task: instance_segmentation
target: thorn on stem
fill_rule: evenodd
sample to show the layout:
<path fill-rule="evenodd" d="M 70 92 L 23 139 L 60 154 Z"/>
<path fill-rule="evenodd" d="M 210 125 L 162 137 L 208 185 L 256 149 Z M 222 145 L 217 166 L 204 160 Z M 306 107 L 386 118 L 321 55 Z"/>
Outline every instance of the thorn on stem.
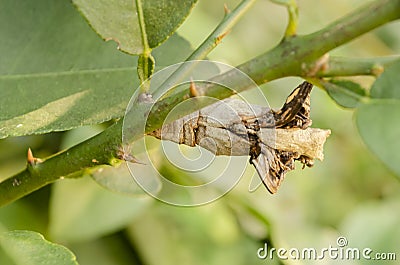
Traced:
<path fill-rule="evenodd" d="M 230 31 L 227 31 L 223 33 L 218 36 L 217 37 L 215 40 L 215 44 L 218 45 L 226 35 L 228 35 Z"/>
<path fill-rule="evenodd" d="M 30 148 L 28 148 L 27 157 L 27 161 L 29 165 L 34 166 L 37 164 L 41 163 L 42 161 L 41 159 L 37 158 L 34 157 L 32 152 Z"/>
<path fill-rule="evenodd" d="M 224 5 L 224 10 L 225 16 L 229 14 L 230 12 L 231 14 L 231 11 L 228 7 L 226 3 Z"/>
<path fill-rule="evenodd" d="M 33 154 L 30 148 L 28 148 L 27 157 L 27 162 L 32 165 L 33 163 L 34 165 L 34 159 Z"/>
<path fill-rule="evenodd" d="M 200 96 L 200 94 L 195 85 L 195 83 L 192 79 L 190 82 L 189 93 L 190 97 L 196 97 Z"/>

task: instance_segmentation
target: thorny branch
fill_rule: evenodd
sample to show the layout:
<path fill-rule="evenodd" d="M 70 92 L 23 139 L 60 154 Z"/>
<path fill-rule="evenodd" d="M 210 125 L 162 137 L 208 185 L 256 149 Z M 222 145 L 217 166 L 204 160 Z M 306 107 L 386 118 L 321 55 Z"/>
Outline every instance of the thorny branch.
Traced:
<path fill-rule="evenodd" d="M 308 76 L 307 67 L 327 52 L 350 41 L 361 35 L 389 22 L 400 18 L 400 0 L 375 0 L 335 21 L 330 25 L 316 32 L 306 35 L 289 38 L 272 49 L 238 67 L 242 71 L 247 74 L 259 85 L 275 79 L 287 76 Z M 46 185 L 64 177 L 72 177 L 81 176 L 82 171 L 103 164 L 111 164 L 118 157 L 117 152 L 121 144 L 121 136 L 122 120 L 121 120 L 98 135 L 79 144 L 68 150 L 48 158 L 40 164 L 33 166 L 28 165 L 24 170 L 5 180 L 0 183 L 0 206 L 16 200 Z M 146 128 L 146 132 L 150 132 L 160 127 L 163 119 L 176 105 L 189 95 L 188 91 L 183 91 L 165 99 L 157 104 L 150 116 L 152 124 Z M 371 75 L 370 66 L 366 70 L 361 66 L 354 71 L 350 68 L 342 69 L 338 64 L 339 75 L 353 75 L 357 74 L 366 75 Z M 232 95 L 221 89 L 210 89 L 205 95 L 222 99 Z M 242 87 L 240 81 L 233 76 L 226 75 L 239 93 L 250 87 Z M 332 71 L 325 68 L 316 72 L 316 78 L 327 74 L 331 76 L 338 73 L 331 67 Z M 380 69 L 386 65 L 384 63 Z"/>

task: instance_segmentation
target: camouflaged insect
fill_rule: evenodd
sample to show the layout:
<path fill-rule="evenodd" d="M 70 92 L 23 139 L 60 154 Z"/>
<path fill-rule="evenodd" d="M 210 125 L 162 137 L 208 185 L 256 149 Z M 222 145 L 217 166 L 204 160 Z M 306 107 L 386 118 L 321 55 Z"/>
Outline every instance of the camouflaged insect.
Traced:
<path fill-rule="evenodd" d="M 229 98 L 218 102 L 166 125 L 150 134 L 162 140 L 169 140 L 181 144 L 192 146 L 198 145 L 212 152 L 216 155 L 239 156 L 250 155 L 250 162 L 255 168 L 263 183 L 270 193 L 276 193 L 287 172 L 294 169 L 294 161 L 297 160 L 310 167 L 315 159 L 323 160 L 323 146 L 331 131 L 314 128 L 309 128 L 312 122 L 310 118 L 310 94 L 312 86 L 309 82 L 302 82 L 288 97 L 282 108 L 276 111 L 266 107 L 251 105 L 243 101 Z"/>

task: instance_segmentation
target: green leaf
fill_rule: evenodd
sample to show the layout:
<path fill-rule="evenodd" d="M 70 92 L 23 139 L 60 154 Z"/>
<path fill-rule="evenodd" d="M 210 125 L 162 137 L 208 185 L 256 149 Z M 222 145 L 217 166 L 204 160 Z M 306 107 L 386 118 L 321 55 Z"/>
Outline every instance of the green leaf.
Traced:
<path fill-rule="evenodd" d="M 365 90 L 357 83 L 351 81 L 345 80 L 331 80 L 328 82 L 321 81 L 321 84 L 331 98 L 339 105 L 345 108 L 354 108 L 358 106 L 360 102 L 366 95 Z"/>
<path fill-rule="evenodd" d="M 66 179 L 59 183 L 53 186 L 53 190 L 50 207 L 50 218 L 49 231 L 54 239 L 70 242 L 86 241 L 120 230 L 141 213 L 143 209 L 147 207 L 152 200 L 149 196 L 141 197 L 129 197 L 120 195 L 106 190 L 102 188 L 90 179 L 90 178 L 71 179 Z"/>
<path fill-rule="evenodd" d="M 0 138 L 53 131 L 64 130 L 87 124 L 97 123 L 119 116 L 124 111 L 127 101 L 124 97 L 130 96 L 138 82 L 135 78 L 135 58 L 118 52 L 111 43 L 105 44 L 96 36 L 68 1 L 53 1 L 49 0 L 23 1 L 3 0 L 0 12 L 0 34 L 5 41 L 0 42 L 1 63 L 0 68 Z"/>
<path fill-rule="evenodd" d="M 1 61 L 0 68 L 0 75 L 12 75 L 8 78 L 17 78 L 21 75 L 44 73 L 48 75 L 55 75 L 61 72 L 72 73 L 82 70 L 88 70 L 101 69 L 106 70 L 119 67 L 134 67 L 136 63 L 136 58 L 117 51 L 114 43 L 105 43 L 99 39 L 79 14 L 68 1 L 37 0 L 31 1 L 2 0 L 0 12 L 0 33 L 3 40 L 0 44 Z"/>
<path fill-rule="evenodd" d="M 68 1 L 37 0 L 31 1 L 2 0 L 0 11 L 0 33 L 4 41 L 0 42 L 1 63 L 0 68 L 0 139 L 10 136 L 18 136 L 66 130 L 85 125 L 91 125 L 122 116 L 130 98 L 139 83 L 135 66 L 137 58 L 118 52 L 114 44 L 102 42 Z M 191 53 L 190 44 L 180 37 L 175 35 L 153 52 L 160 65 L 169 65 L 185 59 Z M 180 48 L 178 53 L 176 47 Z"/>
<path fill-rule="evenodd" d="M 85 17 L 93 28 L 103 39 L 107 40 L 111 39 L 117 42 L 121 50 L 131 54 L 142 54 L 146 46 L 143 41 L 148 43 L 149 48 L 153 48 L 157 46 L 167 39 L 178 27 L 188 15 L 197 0 L 180 0 L 176 1 L 166 0 L 151 0 L 137 1 L 127 0 L 119 1 L 101 0 L 95 1 L 73 0 L 73 2 Z M 143 10 L 144 28 L 146 32 L 142 32 L 140 25 L 137 4 L 141 4 L 140 9 Z"/>
<path fill-rule="evenodd" d="M 367 104 L 361 105 L 355 113 L 357 126 L 361 136 L 364 141 L 369 148 L 374 153 L 382 160 L 384 164 L 400 178 L 400 164 L 397 162 L 400 161 L 400 143 L 399 139 L 400 131 L 400 125 L 399 121 L 400 113 L 400 91 L 397 86 L 400 82 L 400 60 L 390 65 L 377 79 L 372 86 L 370 94 L 372 98 L 379 100 L 372 100 Z"/>
<path fill-rule="evenodd" d="M 389 98 L 387 99 L 393 98 L 400 99 L 400 91 L 399 87 L 400 81 L 400 60 L 387 67 L 381 75 L 377 79 L 372 86 L 371 91 L 371 97 L 376 98 Z"/>
<path fill-rule="evenodd" d="M 355 114 L 357 127 L 363 140 L 372 152 L 376 154 L 385 164 L 391 170 L 400 178 L 400 143 L 399 139 L 400 133 L 400 125 L 399 121 L 400 113 L 400 100 L 375 100 L 367 104 L 361 105 L 357 110 Z"/>
<path fill-rule="evenodd" d="M 130 96 L 138 82 L 132 82 L 135 73 L 133 69 L 123 69 L 112 72 L 104 72 L 80 71 L 76 73 L 58 74 L 46 76 L 38 75 L 25 76 L 21 78 L 2 78 L 0 90 L 2 96 L 0 100 L 0 138 L 15 136 L 46 133 L 45 132 L 67 130 L 80 126 L 100 123 L 123 115 Z"/>
<path fill-rule="evenodd" d="M 147 193 L 136 183 L 125 162 L 123 162 L 117 167 L 104 165 L 95 167 L 82 173 L 82 175 L 88 174 L 100 185 L 110 191 L 116 192 L 124 195 L 135 196 L 147 196 Z M 102 131 L 101 126 L 85 126 L 66 132 L 59 149 L 66 149 L 94 136 Z M 152 194 L 154 194 L 161 189 L 161 184 L 157 176 L 144 172 L 143 175 L 143 181 L 147 180 L 146 187 L 150 187 Z M 4 208 L 11 207 L 7 206 L 0 209 L 0 223 L 2 220 L 2 216 L 9 212 L 2 213 Z M 16 203 L 10 204 L 15 205 Z"/>
<path fill-rule="evenodd" d="M 78 264 L 73 253 L 63 246 L 52 243 L 44 239 L 44 237 L 40 234 L 32 231 L 14 230 L 16 231 L 11 231 L 0 234 L 0 245 L 3 249 L 3 250 L 13 261 L 15 265 L 40 265 L 44 264 L 49 265 L 53 264 L 56 265 L 76 265 Z"/>

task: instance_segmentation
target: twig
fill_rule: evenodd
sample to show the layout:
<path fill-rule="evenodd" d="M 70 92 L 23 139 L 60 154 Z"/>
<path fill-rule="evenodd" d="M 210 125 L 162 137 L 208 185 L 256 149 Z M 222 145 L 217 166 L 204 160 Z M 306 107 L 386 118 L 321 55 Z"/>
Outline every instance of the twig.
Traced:
<path fill-rule="evenodd" d="M 277 78 L 289 76 L 307 76 L 307 72 L 302 65 L 311 65 L 322 56 L 331 50 L 352 40 L 386 23 L 400 18 L 400 0 L 378 0 L 369 3 L 334 22 L 325 28 L 308 35 L 294 37 L 286 40 L 282 43 L 271 50 L 239 66 L 238 69 L 246 73 L 258 84 L 262 84 Z M 232 80 L 233 82 L 238 80 Z"/>
<path fill-rule="evenodd" d="M 330 57 L 325 66 L 317 71 L 314 76 L 319 77 L 347 76 L 368 75 L 379 76 L 380 72 L 381 74 L 387 66 L 395 62 L 400 60 L 400 56 L 389 56 L 385 57 L 361 58 Z"/>
<path fill-rule="evenodd" d="M 315 61 L 329 51 L 353 39 L 386 23 L 400 18 L 400 0 L 378 0 L 368 4 L 361 8 L 336 21 L 326 28 L 309 35 L 294 37 L 286 40 L 273 49 L 237 67 L 247 74 L 258 84 L 262 84 L 271 80 L 287 76 L 308 76 L 302 67 L 302 64 L 312 65 Z M 38 165 L 33 173 L 27 169 L 0 183 L 0 205 L 5 205 L 46 185 L 64 177 L 73 177 L 79 175 L 82 171 L 100 164 L 112 164 L 119 159 L 117 150 L 121 148 L 121 139 L 122 119 L 114 125 L 108 128 L 100 134 L 72 148 L 47 159 Z M 186 98 L 190 97 L 188 89 L 175 94 L 156 103 L 149 117 L 149 124 L 146 128 L 146 133 L 161 127 L 163 120 L 172 109 Z M 205 95 L 220 99 L 231 96 L 232 92 L 222 87 L 210 86 L 203 91 Z M 250 88 L 244 85 L 238 77 L 229 72 L 216 78 L 228 80 L 236 90 L 240 92 Z M 204 107 L 208 102 L 194 106 L 191 111 Z M 191 112 L 181 113 L 183 117 Z M 144 136 L 138 134 L 138 138 Z M 92 162 L 96 159 L 96 163 Z"/>
<path fill-rule="evenodd" d="M 233 27 L 255 2 L 255 0 L 243 0 L 233 11 L 229 11 L 225 5 L 225 16 L 218 26 L 214 30 L 202 43 L 186 60 L 187 61 L 201 60 L 206 58 L 206 57 L 221 41 L 230 31 Z M 161 88 L 166 87 L 168 88 L 176 84 L 180 83 L 189 72 L 190 74 L 191 68 L 187 66 L 194 66 L 194 64 L 182 64 L 160 87 L 157 91 L 165 91 Z"/>
<path fill-rule="evenodd" d="M 297 31 L 298 21 L 298 6 L 296 0 L 272 0 L 274 3 L 286 6 L 288 12 L 289 18 L 288 24 L 286 28 L 284 37 L 285 39 L 296 35 Z"/>

